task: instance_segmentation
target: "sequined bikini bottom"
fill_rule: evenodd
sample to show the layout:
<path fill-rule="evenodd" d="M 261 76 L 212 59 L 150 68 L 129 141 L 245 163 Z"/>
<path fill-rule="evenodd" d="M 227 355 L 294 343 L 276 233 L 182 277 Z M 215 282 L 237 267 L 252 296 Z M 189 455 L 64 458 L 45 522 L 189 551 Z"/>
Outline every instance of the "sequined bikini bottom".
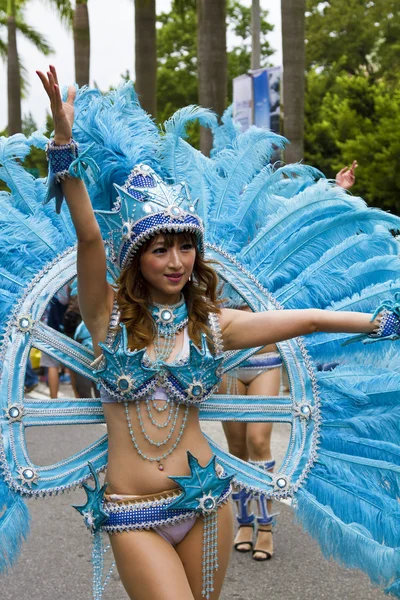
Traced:
<path fill-rule="evenodd" d="M 277 368 L 282 368 L 282 358 L 278 352 L 271 352 L 263 354 L 254 355 L 241 363 L 239 367 L 229 372 L 228 377 L 240 380 L 243 384 L 248 385 L 257 377 L 264 372 Z M 232 387 L 233 381 L 227 383 Z"/>
<path fill-rule="evenodd" d="M 193 526 L 199 514 L 193 510 L 181 508 L 168 508 L 168 505 L 181 495 L 180 487 L 175 489 L 144 496 L 135 496 L 115 494 L 104 494 L 103 510 L 108 514 L 108 519 L 102 524 L 102 530 L 110 534 L 126 531 L 139 530 L 154 530 L 174 546 L 181 541 Z"/>

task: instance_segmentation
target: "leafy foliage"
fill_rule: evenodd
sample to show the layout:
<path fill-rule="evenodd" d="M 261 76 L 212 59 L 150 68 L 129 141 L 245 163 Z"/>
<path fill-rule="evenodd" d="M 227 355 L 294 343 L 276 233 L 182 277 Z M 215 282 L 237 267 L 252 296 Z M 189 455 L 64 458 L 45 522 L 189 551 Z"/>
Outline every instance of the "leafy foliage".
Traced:
<path fill-rule="evenodd" d="M 388 74 L 392 71 L 400 71 L 400 0 L 331 0 L 322 2 L 318 0 L 307 0 L 307 57 L 308 67 L 320 66 L 327 68 L 334 66 L 339 70 L 344 70 L 351 74 L 365 72 L 378 75 Z"/>
<path fill-rule="evenodd" d="M 48 167 L 46 155 L 44 151 L 38 148 L 33 146 L 29 154 L 24 161 L 24 166 L 36 177 L 46 177 L 48 172 Z M 37 125 L 31 113 L 23 118 L 22 126 L 23 128 L 23 133 L 28 137 L 35 131 L 37 130 Z M 46 114 L 46 123 L 45 130 L 42 132 L 48 137 L 50 137 L 53 130 L 53 120 L 49 112 Z"/>
<path fill-rule="evenodd" d="M 198 103 L 197 58 L 197 23 L 196 4 L 193 0 L 183 3 L 179 0 L 174 0 L 170 12 L 158 16 L 157 46 L 158 62 L 157 86 L 158 118 L 162 122 L 168 118 L 180 107 Z M 228 78 L 230 82 L 228 93 L 227 104 L 232 101 L 232 79 L 248 71 L 250 67 L 251 47 L 251 10 L 240 2 L 236 0 L 229 0 L 227 8 L 227 28 L 241 41 L 228 52 Z M 267 33 L 273 29 L 267 20 L 267 11 L 262 11 L 261 29 L 262 33 L 261 46 L 261 53 L 264 66 L 268 58 L 273 52 L 267 40 Z"/>
<path fill-rule="evenodd" d="M 398 89 L 400 78 L 400 0 L 339 0 L 323 2 L 307 0 L 307 66 L 305 160 L 322 170 L 329 177 L 333 177 L 340 168 L 357 158 L 359 165 L 356 174 L 356 184 L 352 190 L 355 194 L 363 196 L 369 203 L 396 212 L 400 212 L 400 182 L 397 174 L 399 170 L 400 96 Z"/>

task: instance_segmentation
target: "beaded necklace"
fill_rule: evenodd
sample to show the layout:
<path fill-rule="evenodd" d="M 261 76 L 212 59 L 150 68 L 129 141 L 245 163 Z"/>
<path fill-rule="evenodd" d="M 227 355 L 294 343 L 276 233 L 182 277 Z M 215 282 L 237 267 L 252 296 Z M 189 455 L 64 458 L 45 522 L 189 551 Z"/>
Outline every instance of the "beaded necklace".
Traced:
<path fill-rule="evenodd" d="M 166 362 L 175 346 L 177 334 L 188 324 L 188 315 L 183 293 L 179 302 L 173 305 L 166 305 L 155 303 L 149 308 L 153 317 L 156 328 L 154 342 L 155 361 L 151 361 L 146 354 L 145 361 L 159 369 L 158 379 L 159 387 L 162 387 L 163 380 L 162 363 Z M 164 404 L 160 406 L 151 392 L 144 400 L 150 423 L 159 430 L 168 427 L 167 433 L 164 439 L 160 441 L 152 439 L 145 427 L 141 412 L 139 399 L 135 403 L 139 426 L 144 437 L 151 445 L 161 449 L 166 446 L 173 436 L 176 429 L 179 413 L 179 404 L 174 405 L 168 397 Z M 142 458 L 151 462 L 157 462 L 159 471 L 165 470 L 162 461 L 172 453 L 179 443 L 183 435 L 190 407 L 186 406 L 175 442 L 161 454 L 155 457 L 148 456 L 140 447 L 134 433 L 127 400 L 124 404 L 129 433 L 135 449 Z M 168 410 L 165 422 L 159 422 L 153 417 L 152 408 L 160 414 Z"/>

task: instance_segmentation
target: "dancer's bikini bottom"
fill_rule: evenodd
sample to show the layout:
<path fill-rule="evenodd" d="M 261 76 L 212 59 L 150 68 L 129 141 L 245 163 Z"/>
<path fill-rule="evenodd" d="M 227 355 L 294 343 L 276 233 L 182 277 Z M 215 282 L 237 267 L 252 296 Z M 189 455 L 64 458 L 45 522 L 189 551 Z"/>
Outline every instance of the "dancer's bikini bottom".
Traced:
<path fill-rule="evenodd" d="M 197 519 L 202 513 L 197 510 L 186 508 L 169 508 L 168 506 L 182 496 L 182 490 L 179 488 L 143 496 L 137 496 L 105 493 L 102 508 L 108 514 L 108 518 L 101 526 L 101 530 L 110 534 L 127 531 L 144 530 L 153 530 L 174 546 L 181 542 L 194 525 Z M 217 507 L 227 501 L 231 493 L 231 487 L 229 483 L 217 501 Z"/>
<path fill-rule="evenodd" d="M 136 530 L 154 530 L 173 546 L 181 542 L 194 525 L 199 514 L 192 510 L 184 509 L 168 509 L 168 504 L 181 495 L 181 490 L 177 488 L 173 490 L 164 491 L 156 494 L 141 496 L 135 496 L 105 493 L 104 497 L 103 510 L 109 515 L 108 520 L 102 525 L 102 530 L 111 533 Z"/>

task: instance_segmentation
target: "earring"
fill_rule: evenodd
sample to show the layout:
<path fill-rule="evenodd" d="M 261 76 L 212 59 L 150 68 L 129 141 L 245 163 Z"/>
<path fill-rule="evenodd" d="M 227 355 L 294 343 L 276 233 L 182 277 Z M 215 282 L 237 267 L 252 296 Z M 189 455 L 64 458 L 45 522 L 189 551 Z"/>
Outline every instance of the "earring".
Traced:
<path fill-rule="evenodd" d="M 189 278 L 189 282 L 193 281 L 192 280 L 192 275 L 190 275 Z"/>

